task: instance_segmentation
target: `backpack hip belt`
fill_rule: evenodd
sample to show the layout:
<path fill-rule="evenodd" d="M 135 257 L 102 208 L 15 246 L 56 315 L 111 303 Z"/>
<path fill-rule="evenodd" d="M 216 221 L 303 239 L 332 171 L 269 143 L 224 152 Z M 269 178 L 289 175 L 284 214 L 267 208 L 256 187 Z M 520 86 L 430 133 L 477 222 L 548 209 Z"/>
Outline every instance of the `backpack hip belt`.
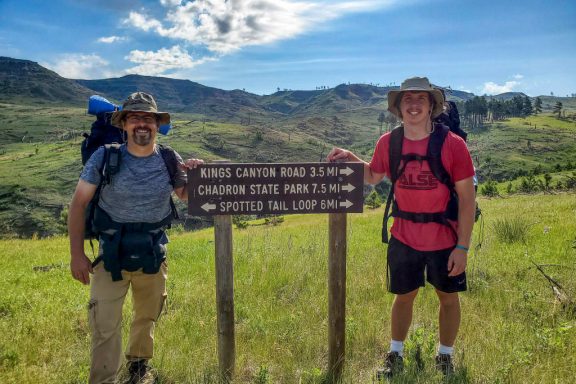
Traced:
<path fill-rule="evenodd" d="M 150 274 L 157 273 L 166 256 L 166 247 L 159 242 L 164 237 L 164 232 L 170 225 L 171 215 L 156 223 L 120 223 L 112 220 L 108 214 L 99 207 L 96 207 L 94 221 L 95 232 L 99 235 L 101 253 L 93 262 L 93 267 L 102 261 L 106 270 L 111 273 L 113 282 L 122 280 L 121 270 L 132 272 L 142 268 L 143 273 Z"/>

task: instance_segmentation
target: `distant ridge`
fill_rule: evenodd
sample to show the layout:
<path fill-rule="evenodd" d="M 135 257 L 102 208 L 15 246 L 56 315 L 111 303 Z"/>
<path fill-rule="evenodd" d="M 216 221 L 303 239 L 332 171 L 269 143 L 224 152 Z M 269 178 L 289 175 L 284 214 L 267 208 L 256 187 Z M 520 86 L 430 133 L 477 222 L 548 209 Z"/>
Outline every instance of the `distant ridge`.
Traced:
<path fill-rule="evenodd" d="M 0 101 L 9 102 L 62 104 L 73 105 L 83 105 L 91 94 L 99 94 L 118 104 L 131 93 L 138 90 L 148 92 L 154 95 L 161 109 L 173 112 L 195 113 L 226 120 L 259 116 L 274 119 L 278 117 L 289 117 L 302 118 L 308 115 L 325 116 L 330 114 L 354 111 L 360 112 L 366 108 L 374 109 L 383 111 L 387 109 L 387 92 L 398 87 L 382 87 L 366 84 L 341 84 L 336 87 L 318 90 L 301 90 L 279 91 L 273 94 L 261 96 L 240 90 L 229 91 L 206 86 L 192 81 L 162 77 L 131 75 L 115 78 L 92 80 L 73 80 L 64 78 L 32 61 L 4 57 L 0 57 Z M 464 101 L 476 97 L 473 93 L 445 88 L 449 100 Z M 508 92 L 502 94 L 488 97 L 503 100 L 525 95 L 519 92 Z"/>
<path fill-rule="evenodd" d="M 75 81 L 64 78 L 54 72 L 43 67 L 36 62 L 5 57 L 0 57 L 0 101 L 32 100 L 36 103 L 75 104 L 84 104 L 88 96 L 93 92 Z"/>
<path fill-rule="evenodd" d="M 527 95 L 521 92 L 507 92 L 505 93 L 504 93 L 492 96 L 489 96 L 489 98 L 493 98 L 496 99 L 506 101 L 518 96 L 525 98 Z"/>
<path fill-rule="evenodd" d="M 225 116 L 235 112 L 241 107 L 254 111 L 264 112 L 264 108 L 259 104 L 259 96 L 238 90 L 230 91 L 209 87 L 187 80 L 136 75 L 128 75 L 124 77 L 99 80 L 75 80 L 78 84 L 91 89 L 100 94 L 108 97 L 117 102 L 124 100 L 131 92 L 141 91 L 153 94 L 161 108 L 175 112 L 183 112 L 207 114 L 219 114 Z"/>

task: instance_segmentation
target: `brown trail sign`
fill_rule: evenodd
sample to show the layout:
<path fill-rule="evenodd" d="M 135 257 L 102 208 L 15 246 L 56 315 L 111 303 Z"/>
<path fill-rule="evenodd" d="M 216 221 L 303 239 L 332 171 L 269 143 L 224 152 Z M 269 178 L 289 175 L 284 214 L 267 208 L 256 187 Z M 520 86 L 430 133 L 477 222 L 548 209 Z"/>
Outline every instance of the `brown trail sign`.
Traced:
<path fill-rule="evenodd" d="M 194 215 L 274 214 L 309 213 L 343 213 L 347 212 L 360 213 L 363 208 L 363 163 L 337 163 L 253 164 L 225 163 L 221 164 L 205 164 L 188 172 L 188 214 Z"/>
<path fill-rule="evenodd" d="M 203 165 L 188 171 L 188 215 L 215 215 L 215 243 L 217 322 L 219 366 L 222 379 L 227 383 L 233 381 L 235 368 L 234 292 L 232 236 L 231 215 L 242 214 L 329 213 L 329 292 L 328 337 L 329 341 L 328 374 L 330 384 L 341 382 L 345 353 L 346 256 L 347 249 L 346 230 L 346 212 L 361 213 L 363 209 L 363 177 L 364 165 L 360 163 L 308 163 L 286 164 L 250 164 L 219 163 Z"/>

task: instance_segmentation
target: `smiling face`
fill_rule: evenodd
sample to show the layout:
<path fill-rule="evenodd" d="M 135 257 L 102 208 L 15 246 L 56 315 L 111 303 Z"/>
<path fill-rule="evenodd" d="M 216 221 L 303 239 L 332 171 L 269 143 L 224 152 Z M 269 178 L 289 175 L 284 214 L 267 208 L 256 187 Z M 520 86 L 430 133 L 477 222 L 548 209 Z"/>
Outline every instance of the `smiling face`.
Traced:
<path fill-rule="evenodd" d="M 405 124 L 416 125 L 426 124 L 431 117 L 431 113 L 433 106 L 429 92 L 415 92 L 407 91 L 402 93 L 399 108 L 401 113 L 402 119 Z"/>
<path fill-rule="evenodd" d="M 154 113 L 140 112 L 132 112 L 125 116 L 123 128 L 127 133 L 129 142 L 134 142 L 136 145 L 144 147 L 153 144 L 158 130 L 158 122 L 157 117 Z"/>

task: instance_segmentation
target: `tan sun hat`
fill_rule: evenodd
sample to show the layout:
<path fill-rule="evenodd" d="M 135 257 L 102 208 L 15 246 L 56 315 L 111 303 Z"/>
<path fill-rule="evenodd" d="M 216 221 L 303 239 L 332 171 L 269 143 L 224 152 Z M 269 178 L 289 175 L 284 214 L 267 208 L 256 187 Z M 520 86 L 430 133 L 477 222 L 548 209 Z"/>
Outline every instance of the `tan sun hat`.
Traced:
<path fill-rule="evenodd" d="M 439 89 L 432 87 L 427 77 L 414 77 L 405 80 L 401 85 L 399 90 L 392 90 L 388 92 L 388 111 L 389 111 L 401 119 L 401 114 L 398 107 L 402 92 L 408 91 L 421 92 L 423 91 L 431 93 L 434 98 L 435 102 L 434 108 L 432 114 L 433 119 L 442 113 L 444 104 L 444 98 L 441 91 Z"/>
<path fill-rule="evenodd" d="M 122 121 L 125 115 L 129 112 L 147 112 L 156 114 L 159 118 L 159 126 L 170 124 L 170 117 L 169 113 L 158 111 L 157 104 L 152 96 L 143 92 L 135 92 L 130 95 L 123 104 L 122 109 L 113 113 L 112 118 L 112 125 L 122 128 Z"/>

